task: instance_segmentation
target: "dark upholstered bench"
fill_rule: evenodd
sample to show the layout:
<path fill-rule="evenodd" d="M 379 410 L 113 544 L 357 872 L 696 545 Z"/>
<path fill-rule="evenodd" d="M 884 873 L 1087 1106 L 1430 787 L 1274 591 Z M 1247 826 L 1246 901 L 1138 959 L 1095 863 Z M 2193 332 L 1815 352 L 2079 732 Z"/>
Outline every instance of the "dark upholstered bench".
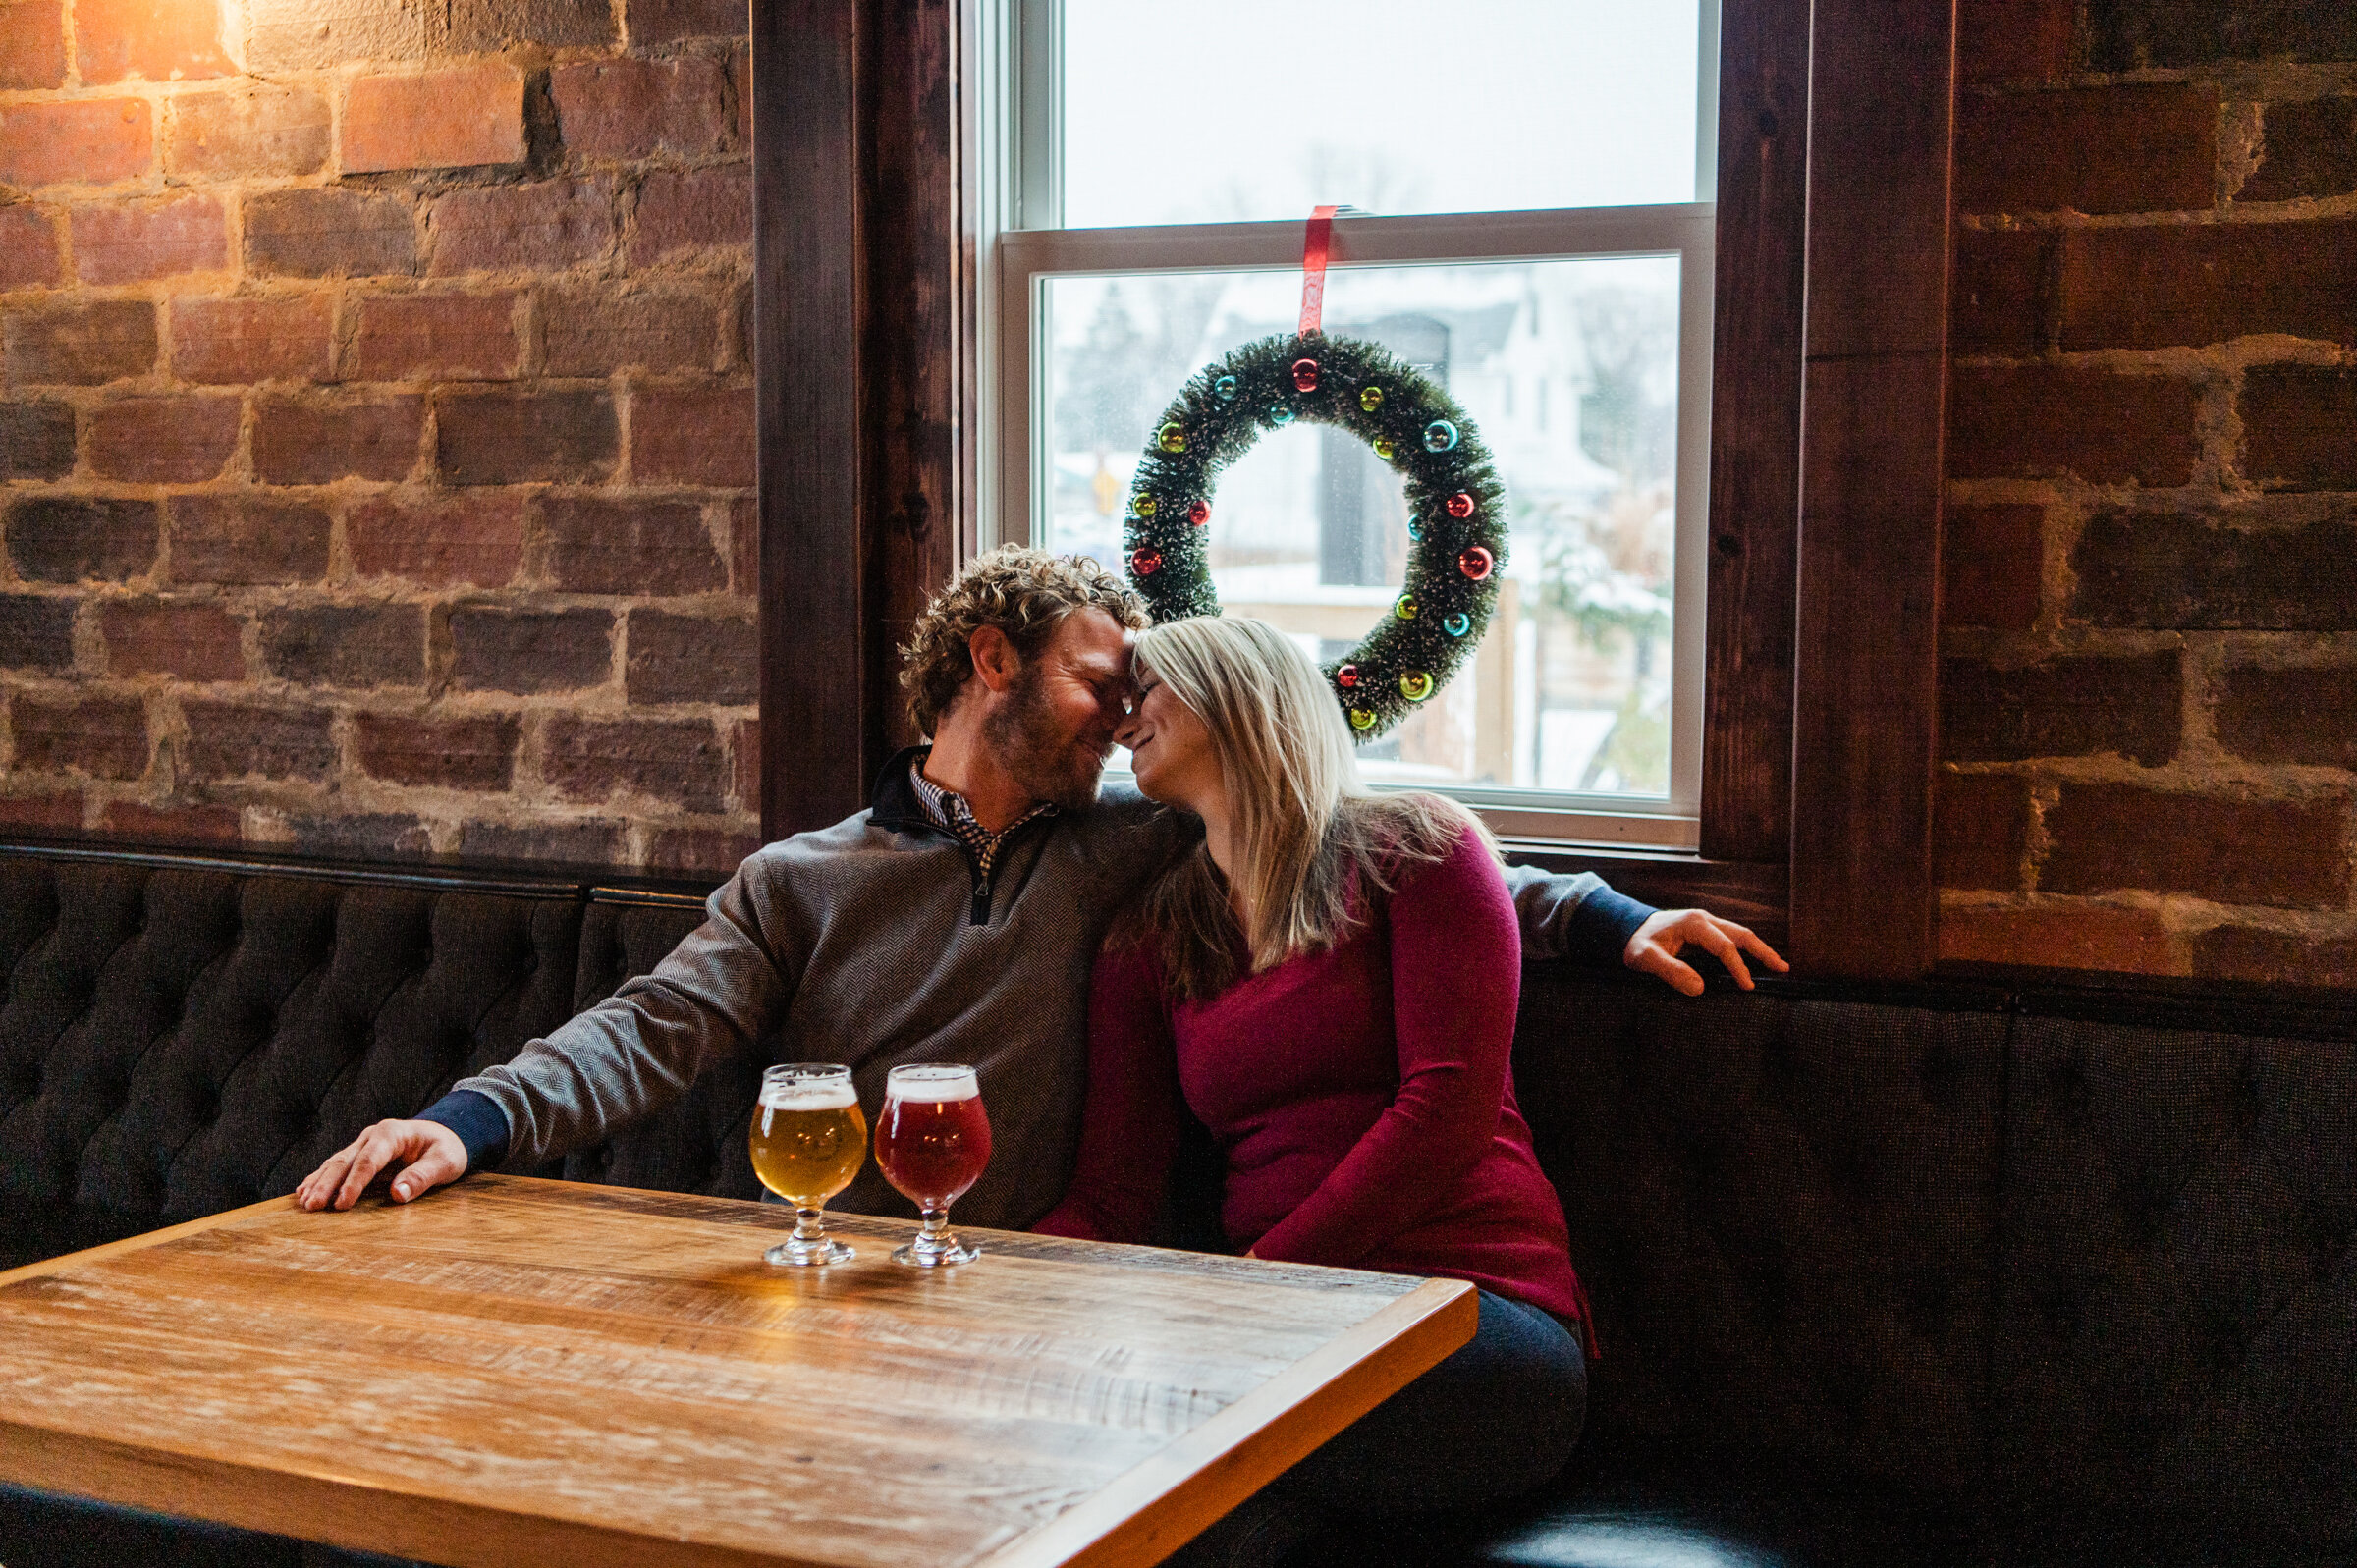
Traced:
<path fill-rule="evenodd" d="M 1486 1517 L 1337 1523 L 1317 1549 L 1327 1563 L 1615 1565 L 2335 1562 L 2357 1560 L 2357 1015 L 2348 1000 L 1946 984 L 1879 991 L 1785 982 L 1688 1001 L 1627 975 L 1528 970 L 1515 1058 L 1518 1092 L 1564 1203 L 1603 1342 L 1582 1456 L 1546 1497 Z M 695 891 L 438 869 L 319 867 L 19 843 L 0 853 L 0 1267 L 282 1193 L 367 1121 L 415 1108 L 648 967 L 701 917 Z M 334 1555 L 291 1541 L 0 1491 L 0 1562 L 18 1568 L 154 1560 L 314 1568 Z M 708 1076 L 684 1103 L 548 1174 L 753 1197 L 742 1138 L 757 1066 L 751 1055 Z"/>

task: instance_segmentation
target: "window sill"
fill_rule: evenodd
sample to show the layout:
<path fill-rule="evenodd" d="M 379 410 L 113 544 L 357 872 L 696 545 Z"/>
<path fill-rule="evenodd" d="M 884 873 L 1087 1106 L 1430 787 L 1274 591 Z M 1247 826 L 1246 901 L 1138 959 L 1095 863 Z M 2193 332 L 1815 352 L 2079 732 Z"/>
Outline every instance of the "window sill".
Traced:
<path fill-rule="evenodd" d="M 1709 860 L 1697 854 L 1658 849 L 1620 849 L 1503 837 L 1501 845 L 1510 861 L 1558 873 L 1593 872 L 1622 894 L 1660 908 L 1698 906 L 1748 927 L 1781 950 L 1788 939 L 1788 868 L 1784 863 Z"/>

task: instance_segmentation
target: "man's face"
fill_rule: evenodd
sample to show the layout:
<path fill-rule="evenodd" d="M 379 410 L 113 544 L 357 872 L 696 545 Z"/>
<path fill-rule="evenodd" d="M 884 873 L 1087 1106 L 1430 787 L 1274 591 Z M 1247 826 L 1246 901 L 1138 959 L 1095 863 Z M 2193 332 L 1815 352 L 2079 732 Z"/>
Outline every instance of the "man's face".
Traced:
<path fill-rule="evenodd" d="M 982 737 L 1007 773 L 1034 798 L 1069 807 L 1084 806 L 1095 799 L 1099 777 L 1129 707 L 1131 634 L 1111 616 L 1092 607 L 1067 616 L 1040 653 L 1025 664 L 983 720 Z"/>

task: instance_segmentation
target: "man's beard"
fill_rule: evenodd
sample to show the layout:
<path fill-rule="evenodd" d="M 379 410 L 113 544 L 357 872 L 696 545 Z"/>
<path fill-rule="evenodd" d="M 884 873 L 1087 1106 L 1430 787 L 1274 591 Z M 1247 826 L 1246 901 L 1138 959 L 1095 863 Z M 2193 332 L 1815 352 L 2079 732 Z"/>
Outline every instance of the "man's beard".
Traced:
<path fill-rule="evenodd" d="M 985 717 L 981 737 L 1010 777 L 1033 798 L 1068 809 L 1083 808 L 1095 801 L 1100 776 L 1111 747 L 1090 748 L 1078 736 L 1060 728 L 1049 702 L 1036 661 L 1022 669 L 1009 690 L 1009 700 Z"/>

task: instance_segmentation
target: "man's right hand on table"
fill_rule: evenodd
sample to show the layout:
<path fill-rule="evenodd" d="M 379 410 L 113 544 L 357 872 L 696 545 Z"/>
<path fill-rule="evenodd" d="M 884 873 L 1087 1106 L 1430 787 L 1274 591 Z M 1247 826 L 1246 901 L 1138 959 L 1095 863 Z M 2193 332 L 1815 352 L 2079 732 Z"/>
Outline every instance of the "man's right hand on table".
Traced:
<path fill-rule="evenodd" d="M 457 1132 L 438 1122 L 415 1119 L 386 1119 L 365 1128 L 355 1141 L 328 1159 L 300 1185 L 295 1194 L 299 1207 L 312 1212 L 328 1207 L 349 1210 L 381 1171 L 399 1167 L 390 1192 L 395 1202 L 406 1202 L 466 1173 L 467 1149 Z"/>

